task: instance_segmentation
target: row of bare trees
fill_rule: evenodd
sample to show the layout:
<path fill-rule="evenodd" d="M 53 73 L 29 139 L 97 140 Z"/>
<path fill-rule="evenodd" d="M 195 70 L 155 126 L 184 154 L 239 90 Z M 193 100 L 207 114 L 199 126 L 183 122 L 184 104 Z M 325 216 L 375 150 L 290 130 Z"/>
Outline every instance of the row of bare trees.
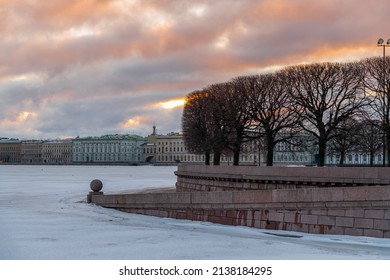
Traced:
<path fill-rule="evenodd" d="M 213 163 L 218 166 L 222 152 L 229 150 L 233 153 L 233 164 L 238 166 L 241 147 L 247 142 L 262 138 L 267 150 L 267 166 L 273 165 L 274 148 L 278 142 L 288 141 L 303 131 L 308 133 L 316 140 L 318 155 L 318 166 L 324 166 L 326 153 L 341 141 L 355 141 L 347 138 L 357 133 L 353 128 L 357 124 L 369 124 L 373 129 L 380 130 L 390 142 L 390 59 L 369 58 L 359 62 L 347 63 L 316 63 L 287 67 L 275 73 L 237 77 L 227 82 L 210 85 L 187 95 L 182 117 L 182 128 L 185 144 L 192 153 L 206 153 L 206 164 L 210 163 L 210 154 L 214 155 Z M 390 150 L 388 146 L 387 153 L 390 159 Z"/>

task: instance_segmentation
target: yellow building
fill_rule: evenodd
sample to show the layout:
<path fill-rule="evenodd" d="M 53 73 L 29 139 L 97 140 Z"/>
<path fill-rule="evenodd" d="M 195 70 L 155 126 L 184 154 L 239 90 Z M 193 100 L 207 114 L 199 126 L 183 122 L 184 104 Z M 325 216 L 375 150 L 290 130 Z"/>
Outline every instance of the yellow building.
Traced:
<path fill-rule="evenodd" d="M 41 164 L 42 162 L 42 143 L 44 142 L 37 140 L 31 140 L 27 141 L 22 141 L 21 144 L 21 163 L 24 164 Z"/>
<path fill-rule="evenodd" d="M 21 161 L 21 141 L 17 139 L 9 139 L 5 138 L 7 139 L 0 139 L 0 162 L 5 163 L 20 163 Z"/>
<path fill-rule="evenodd" d="M 200 163 L 204 163 L 205 159 L 204 155 L 198 155 L 189 153 L 184 143 L 183 135 L 179 133 L 175 133 L 173 132 L 166 135 L 158 135 L 156 131 L 156 127 L 153 125 L 153 133 L 146 138 L 146 143 L 141 146 L 142 150 L 143 157 L 143 161 L 149 163 L 160 164 L 165 165 L 174 164 L 182 162 Z"/>
<path fill-rule="evenodd" d="M 72 163 L 72 142 L 69 138 L 69 140 L 65 140 L 47 141 L 42 144 L 42 163 L 47 164 L 68 164 Z"/>

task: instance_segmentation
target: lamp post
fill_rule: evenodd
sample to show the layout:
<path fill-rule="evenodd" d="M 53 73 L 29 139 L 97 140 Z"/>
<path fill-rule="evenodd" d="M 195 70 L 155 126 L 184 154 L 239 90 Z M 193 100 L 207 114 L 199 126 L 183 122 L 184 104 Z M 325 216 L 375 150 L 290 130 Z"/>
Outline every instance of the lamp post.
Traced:
<path fill-rule="evenodd" d="M 384 61 L 386 56 L 385 53 L 385 49 L 386 47 L 390 47 L 390 40 L 389 38 L 385 44 L 384 39 L 380 38 L 377 43 L 378 48 L 379 47 L 383 47 L 383 53 Z"/>
<path fill-rule="evenodd" d="M 386 43 L 385 43 L 384 39 L 380 38 L 377 43 L 377 46 L 383 48 L 383 72 L 384 78 L 382 82 L 385 84 L 386 76 L 386 52 L 385 54 L 386 47 L 390 47 L 390 39 L 388 39 Z M 383 135 L 383 166 L 387 165 L 386 164 L 386 140 L 386 128 L 388 120 L 388 116 L 384 116 L 383 121 L 384 130 Z M 390 104 L 387 104 L 388 107 Z"/>

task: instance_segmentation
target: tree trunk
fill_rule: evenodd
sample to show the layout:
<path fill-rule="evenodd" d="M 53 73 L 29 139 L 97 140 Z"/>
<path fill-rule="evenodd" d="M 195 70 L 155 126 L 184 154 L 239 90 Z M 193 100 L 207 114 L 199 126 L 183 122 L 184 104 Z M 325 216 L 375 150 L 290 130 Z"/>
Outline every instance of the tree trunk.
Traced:
<path fill-rule="evenodd" d="M 387 166 L 390 167 L 390 147 L 389 142 L 390 144 L 390 130 L 388 130 L 386 134 L 386 143 L 383 144 L 386 146 L 387 152 Z M 384 161 L 385 163 L 385 158 Z"/>
<path fill-rule="evenodd" d="M 213 164 L 216 165 L 220 165 L 220 163 L 221 151 L 214 151 Z"/>
<path fill-rule="evenodd" d="M 269 166 L 273 166 L 273 159 L 274 153 L 273 148 L 267 148 L 267 154 L 266 165 Z"/>
<path fill-rule="evenodd" d="M 239 164 L 240 148 L 235 147 L 233 151 L 233 164 L 234 166 L 238 166 Z"/>
<path fill-rule="evenodd" d="M 373 166 L 374 165 L 374 161 L 375 153 L 371 148 L 370 153 L 370 166 Z"/>
<path fill-rule="evenodd" d="M 205 153 L 205 165 L 210 165 L 210 152 L 208 151 L 206 152 Z"/>
<path fill-rule="evenodd" d="M 318 166 L 322 166 L 321 167 L 325 165 L 326 148 L 326 141 L 323 139 L 319 139 L 319 143 Z"/>
<path fill-rule="evenodd" d="M 342 166 L 344 165 L 345 152 L 346 151 L 342 149 L 340 152 L 340 158 L 339 165 Z"/>
<path fill-rule="evenodd" d="M 269 166 L 273 166 L 274 146 L 275 148 L 274 137 L 273 139 L 272 135 L 267 135 L 267 142 L 266 144 L 267 148 L 266 165 Z"/>

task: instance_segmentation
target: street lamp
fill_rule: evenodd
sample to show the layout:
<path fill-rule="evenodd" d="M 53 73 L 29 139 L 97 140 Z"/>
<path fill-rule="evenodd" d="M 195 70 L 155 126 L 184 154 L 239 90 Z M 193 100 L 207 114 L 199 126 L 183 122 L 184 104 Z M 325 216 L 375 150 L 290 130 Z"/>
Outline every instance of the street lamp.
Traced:
<path fill-rule="evenodd" d="M 385 43 L 384 39 L 380 38 L 377 43 L 378 48 L 379 47 L 383 47 L 383 65 L 384 75 L 384 79 L 386 79 L 386 58 L 385 49 L 386 47 L 390 47 L 390 39 L 388 39 L 386 43 Z M 385 166 L 386 160 L 386 151 L 387 145 L 386 140 L 386 136 L 384 132 L 383 141 L 383 166 Z M 388 120 L 383 120 L 383 122 L 387 121 Z M 385 122 L 383 125 L 385 126 Z"/>
<path fill-rule="evenodd" d="M 386 55 L 385 54 L 385 47 L 390 47 L 390 39 L 388 39 L 386 43 L 385 43 L 384 39 L 380 38 L 377 43 L 378 48 L 379 47 L 383 47 L 383 56 L 385 60 Z"/>

